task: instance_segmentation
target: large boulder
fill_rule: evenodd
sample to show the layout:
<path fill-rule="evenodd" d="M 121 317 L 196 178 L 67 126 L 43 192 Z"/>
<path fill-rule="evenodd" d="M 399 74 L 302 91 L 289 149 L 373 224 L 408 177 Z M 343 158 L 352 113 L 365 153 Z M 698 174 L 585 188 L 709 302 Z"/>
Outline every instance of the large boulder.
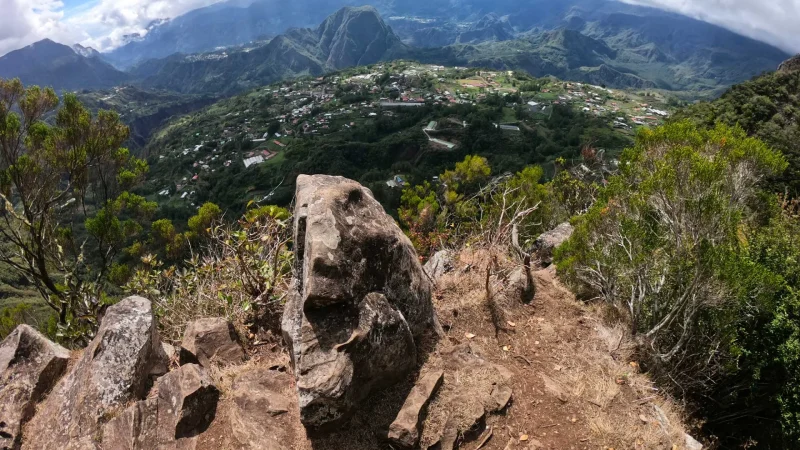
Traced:
<path fill-rule="evenodd" d="M 551 265 L 553 261 L 553 256 L 555 249 L 568 240 L 574 231 L 573 226 L 567 222 L 559 225 L 554 229 L 544 233 L 537 238 L 533 246 L 532 253 L 536 255 L 544 267 Z"/>
<path fill-rule="evenodd" d="M 196 363 L 208 368 L 213 363 L 220 365 L 238 364 L 243 362 L 245 355 L 243 348 L 232 324 L 223 318 L 203 318 L 190 323 L 186 330 L 181 344 L 180 357 L 180 364 Z"/>
<path fill-rule="evenodd" d="M 40 407 L 39 412 L 31 421 L 27 429 L 23 447 L 37 450 L 94 449 L 99 448 L 100 425 L 129 401 L 143 398 L 151 384 L 151 377 L 166 372 L 167 362 L 158 336 L 156 323 L 151 303 L 142 297 L 129 297 L 108 308 L 96 337 L 84 351 L 82 357 L 70 373 L 61 380 Z"/>
<path fill-rule="evenodd" d="M 220 392 L 202 367 L 195 364 L 187 364 L 159 379 L 157 386 L 159 395 L 135 403 L 112 419 L 103 427 L 102 438 L 102 449 L 109 450 L 186 449 L 195 448 L 196 437 L 207 429 L 215 418 Z"/>
<path fill-rule="evenodd" d="M 6 449 L 17 448 L 21 440 L 21 428 L 34 414 L 36 405 L 55 384 L 65 371 L 70 355 L 66 349 L 50 341 L 39 332 L 27 325 L 20 325 L 0 343 L 0 448 Z"/>
<path fill-rule="evenodd" d="M 351 410 L 373 390 L 396 382 L 416 365 L 417 340 L 429 331 L 441 332 L 431 301 L 432 284 L 422 269 L 412 244 L 392 218 L 388 216 L 369 190 L 355 182 L 341 177 L 300 175 L 297 181 L 295 220 L 296 267 L 292 291 L 288 297 L 282 322 L 284 338 L 290 349 L 297 385 L 302 422 L 311 429 L 333 424 L 345 418 Z"/>

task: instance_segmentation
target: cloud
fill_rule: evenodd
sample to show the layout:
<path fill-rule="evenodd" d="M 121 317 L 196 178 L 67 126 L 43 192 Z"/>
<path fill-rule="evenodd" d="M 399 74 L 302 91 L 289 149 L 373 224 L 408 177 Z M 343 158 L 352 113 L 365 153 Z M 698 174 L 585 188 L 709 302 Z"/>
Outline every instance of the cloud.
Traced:
<path fill-rule="evenodd" d="M 71 28 L 85 30 L 90 37 L 82 41 L 81 44 L 93 47 L 101 51 L 112 49 L 124 43 L 125 36 L 136 33 L 143 35 L 147 33 L 147 28 L 154 20 L 173 18 L 195 9 L 216 3 L 221 0 L 99 0 L 91 7 L 78 12 L 66 19 L 65 23 Z"/>
<path fill-rule="evenodd" d="M 63 23 L 63 3 L 59 0 L 0 0 L 0 55 L 25 46 L 45 38 L 50 38 L 57 41 L 71 43 L 89 37 Z"/>
<path fill-rule="evenodd" d="M 0 0 L 0 56 L 45 38 L 69 45 L 80 43 L 103 51 L 112 49 L 124 43 L 125 36 L 133 33 L 146 34 L 148 25 L 159 19 L 173 18 L 195 9 L 216 3 L 221 0 L 91 0 L 67 10 L 62 0 Z"/>
<path fill-rule="evenodd" d="M 743 35 L 772 44 L 789 52 L 800 52 L 800 0 L 620 0 L 626 3 L 650 6 L 675 12 L 724 27 Z"/>

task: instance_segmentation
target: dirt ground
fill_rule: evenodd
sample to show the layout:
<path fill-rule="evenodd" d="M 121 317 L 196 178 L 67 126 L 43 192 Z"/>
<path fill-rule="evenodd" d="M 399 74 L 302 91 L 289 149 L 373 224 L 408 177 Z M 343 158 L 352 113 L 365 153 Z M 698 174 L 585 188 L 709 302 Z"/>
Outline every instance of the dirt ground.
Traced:
<path fill-rule="evenodd" d="M 467 250 L 459 255 L 455 270 L 438 280 L 434 302 L 446 335 L 430 345 L 431 351 L 420 363 L 420 369 L 395 387 L 374 394 L 354 416 L 349 425 L 324 437 L 309 437 L 300 423 L 296 407 L 281 419 L 290 430 L 291 440 L 284 448 L 302 450 L 358 450 L 395 448 L 385 439 L 388 428 L 420 373 L 440 369 L 445 370 L 445 381 L 428 408 L 421 441 L 422 449 L 436 443 L 448 418 L 457 409 L 462 398 L 466 404 L 474 389 L 481 388 L 481 372 L 448 368 L 445 355 L 465 346 L 492 366 L 499 366 L 511 375 L 508 384 L 513 391 L 511 403 L 499 413 L 491 414 L 474 429 L 460 435 L 458 448 L 496 450 L 529 449 L 577 450 L 582 449 L 684 449 L 682 422 L 675 407 L 659 393 L 630 360 L 631 347 L 621 328 L 609 328 L 603 324 L 598 312 L 581 303 L 560 284 L 553 268 L 534 270 L 536 294 L 532 302 L 525 304 L 518 299 L 504 299 L 505 330 L 497 333 L 487 301 L 485 268 L 493 260 L 485 250 Z M 235 448 L 225 430 L 226 386 L 241 368 L 235 368 L 216 374 L 223 394 L 219 410 L 222 415 L 200 439 L 198 448 Z M 271 366 L 290 371 L 287 353 L 276 340 L 251 347 L 251 359 L 246 366 Z M 504 259 L 495 265 L 489 286 L 493 293 L 502 291 L 508 275 L 517 267 Z M 286 393 L 296 402 L 292 386 L 286 386 Z"/>

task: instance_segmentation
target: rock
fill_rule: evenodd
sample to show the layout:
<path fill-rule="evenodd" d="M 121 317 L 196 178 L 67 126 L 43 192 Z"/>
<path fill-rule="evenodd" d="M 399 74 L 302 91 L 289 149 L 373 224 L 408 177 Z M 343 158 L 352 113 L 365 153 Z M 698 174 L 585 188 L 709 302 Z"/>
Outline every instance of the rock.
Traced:
<path fill-rule="evenodd" d="M 440 448 L 450 450 L 455 447 L 461 435 L 466 441 L 478 437 L 484 429 L 485 418 L 487 414 L 500 412 L 508 406 L 512 396 L 512 390 L 509 385 L 512 375 L 506 368 L 488 361 L 481 357 L 476 348 L 471 344 L 462 344 L 442 352 L 442 356 L 448 373 L 457 373 L 459 381 L 448 378 L 449 390 L 455 396 L 447 401 L 447 408 L 450 412 L 439 440 Z"/>
<path fill-rule="evenodd" d="M 137 402 L 104 425 L 103 430 L 103 443 L 102 448 L 106 450 L 141 450 L 158 448 L 159 443 L 158 430 L 158 398 L 154 397 L 146 400 Z"/>
<path fill-rule="evenodd" d="M 406 375 L 416 364 L 416 340 L 430 331 L 441 332 L 431 301 L 432 285 L 419 263 L 417 255 L 411 243 L 392 218 L 388 216 L 369 190 L 355 182 L 341 177 L 300 175 L 297 181 L 295 220 L 296 265 L 292 291 L 288 297 L 282 322 L 284 339 L 289 347 L 297 385 L 302 423 L 311 429 L 333 424 L 347 417 L 354 407 L 374 390 L 394 383 Z"/>
<path fill-rule="evenodd" d="M 428 260 L 424 266 L 425 271 L 435 282 L 444 275 L 454 270 L 454 260 L 453 253 L 449 250 L 442 250 L 437 252 Z"/>
<path fill-rule="evenodd" d="M 160 440 L 177 439 L 196 436 L 206 429 L 215 418 L 216 408 L 220 393 L 211 379 L 201 366 L 193 364 L 187 364 L 161 378 L 158 384 L 158 430 Z"/>
<path fill-rule="evenodd" d="M 506 408 L 510 402 L 512 397 L 513 391 L 511 387 L 504 384 L 499 385 L 494 385 L 490 394 L 491 402 L 489 405 L 489 412 L 495 413 L 500 412 Z"/>
<path fill-rule="evenodd" d="M 783 73 L 789 73 L 797 71 L 800 71 L 800 55 L 796 55 L 780 64 L 778 68 L 778 72 Z"/>
<path fill-rule="evenodd" d="M 519 267 L 511 273 L 505 286 L 503 292 L 507 298 L 515 302 L 520 301 L 526 304 L 531 303 L 534 299 L 536 292 L 535 282 L 529 268 L 523 267 Z"/>
<path fill-rule="evenodd" d="M 452 401 L 450 410 L 452 411 L 445 425 L 444 430 L 439 442 L 441 450 L 452 450 L 456 448 L 460 437 L 464 440 L 470 440 L 476 438 L 484 428 L 483 425 L 485 421 L 486 413 L 483 407 L 478 403 L 472 402 L 470 398 L 466 397 L 457 397 Z"/>
<path fill-rule="evenodd" d="M 287 442 L 293 442 L 291 418 L 288 413 L 296 407 L 286 392 L 292 383 L 291 375 L 283 372 L 259 368 L 244 373 L 237 377 L 232 387 L 232 403 L 229 415 L 233 437 L 238 444 L 237 448 L 256 450 L 281 450 L 287 448 Z"/>
<path fill-rule="evenodd" d="M 41 405 L 38 413 L 30 422 L 26 430 L 27 434 L 23 447 L 37 450 L 94 449 L 99 448 L 97 436 L 101 433 L 100 424 L 104 422 L 118 409 L 130 401 L 143 398 L 151 382 L 151 375 L 160 375 L 167 362 L 157 332 L 156 322 L 150 301 L 140 297 L 129 297 L 108 308 L 97 335 L 83 353 L 82 357 L 69 374 L 60 380 L 46 400 Z"/>
<path fill-rule="evenodd" d="M 561 384 L 549 377 L 541 373 L 541 377 L 544 383 L 546 393 L 558 399 L 564 403 L 568 401 L 568 397 L 565 390 Z"/>
<path fill-rule="evenodd" d="M 208 375 L 201 366 L 194 364 L 187 364 L 168 374 L 158 380 L 158 396 L 137 402 L 112 419 L 103 427 L 102 440 L 102 448 L 106 450 L 135 450 L 164 449 L 190 449 L 195 447 L 194 437 L 206 430 L 215 417 L 220 393 Z"/>
<path fill-rule="evenodd" d="M 688 434 L 684 432 L 685 444 L 687 450 L 701 450 L 703 449 L 703 445 L 698 441 Z"/>
<path fill-rule="evenodd" d="M 541 262 L 542 266 L 546 267 L 552 264 L 553 260 L 553 254 L 556 248 L 569 239 L 574 231 L 573 225 L 567 223 L 562 223 L 554 229 L 539 236 L 534 243 L 531 253 L 536 255 Z"/>
<path fill-rule="evenodd" d="M 37 331 L 28 325 L 20 325 L 0 343 L 0 448 L 16 448 L 20 445 L 22 427 L 34 414 L 36 405 L 42 398 L 56 383 L 66 369 L 70 354 L 66 349 L 50 341 Z"/>
<path fill-rule="evenodd" d="M 190 323 L 185 331 L 180 350 L 180 365 L 194 363 L 208 368 L 213 362 L 222 366 L 242 363 L 245 356 L 242 346 L 232 324 L 223 318 L 203 318 Z"/>
<path fill-rule="evenodd" d="M 441 385 L 444 379 L 444 371 L 430 372 L 418 381 L 405 401 L 397 417 L 390 426 L 389 431 L 388 438 L 399 445 L 408 448 L 416 447 L 420 438 L 419 424 L 426 409 L 431 400 Z"/>

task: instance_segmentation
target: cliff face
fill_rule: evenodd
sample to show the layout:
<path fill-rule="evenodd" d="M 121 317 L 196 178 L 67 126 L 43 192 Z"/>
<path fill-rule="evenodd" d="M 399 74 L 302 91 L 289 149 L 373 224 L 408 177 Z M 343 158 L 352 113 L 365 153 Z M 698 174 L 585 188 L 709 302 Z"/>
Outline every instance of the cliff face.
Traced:
<path fill-rule="evenodd" d="M 796 55 L 780 64 L 778 68 L 778 72 L 785 73 L 792 72 L 800 70 L 800 55 Z"/>

